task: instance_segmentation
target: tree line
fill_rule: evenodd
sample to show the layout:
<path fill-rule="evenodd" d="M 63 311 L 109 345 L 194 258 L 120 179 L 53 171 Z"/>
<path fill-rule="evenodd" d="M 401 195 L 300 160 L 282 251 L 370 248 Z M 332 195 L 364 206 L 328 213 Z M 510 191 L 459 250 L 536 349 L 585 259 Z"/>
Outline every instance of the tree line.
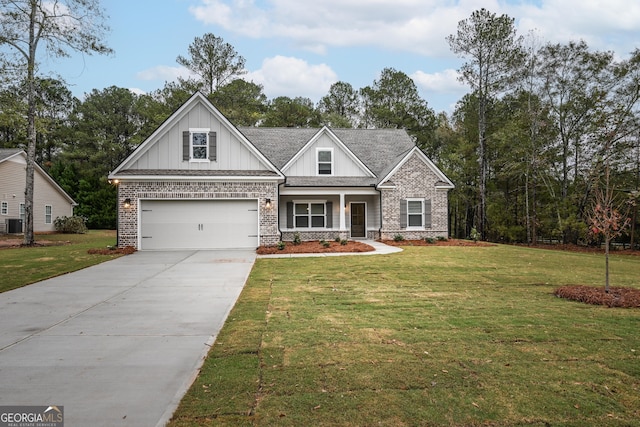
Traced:
<path fill-rule="evenodd" d="M 543 43 L 532 36 L 517 36 L 513 18 L 480 9 L 458 24 L 457 32 L 447 38 L 453 52 L 465 59 L 459 76 L 472 90 L 457 102 L 454 113 L 436 112 L 420 96 L 413 80 L 402 71 L 387 67 L 371 85 L 356 89 L 349 82 L 339 81 L 316 103 L 306 97 L 279 97 L 268 99 L 260 85 L 242 80 L 245 60 L 233 47 L 211 33 L 197 38 L 176 61 L 190 70 L 192 77 L 169 83 L 151 93 L 139 95 L 119 86 L 91 90 L 82 101 L 74 97 L 61 79 L 34 78 L 35 158 L 79 204 L 75 212 L 86 217 L 90 228 L 111 228 L 115 226 L 116 189 L 106 181 L 106 176 L 196 90 L 201 90 L 232 123 L 241 126 L 405 128 L 415 141 L 457 185 L 450 193 L 450 232 L 453 237 L 467 238 L 474 231 L 484 240 L 535 243 L 542 239 L 584 244 L 618 236 L 623 241 L 633 241 L 637 219 L 637 204 L 640 181 L 640 132 L 638 108 L 640 89 L 640 51 L 634 51 L 627 60 L 616 60 L 612 52 L 592 51 L 583 40 L 562 44 Z M 28 87 L 23 79 L 17 84 L 5 84 L 0 92 L 0 147 L 25 147 L 28 143 Z"/>

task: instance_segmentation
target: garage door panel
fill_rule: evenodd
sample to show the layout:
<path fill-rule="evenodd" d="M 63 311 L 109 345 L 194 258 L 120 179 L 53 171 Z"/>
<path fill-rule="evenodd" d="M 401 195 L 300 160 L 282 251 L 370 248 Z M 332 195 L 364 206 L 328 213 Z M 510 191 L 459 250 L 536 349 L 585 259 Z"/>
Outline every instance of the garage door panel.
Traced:
<path fill-rule="evenodd" d="M 258 213 L 256 200 L 217 200 L 213 201 L 153 200 L 141 201 L 141 249 L 211 249 L 234 248 L 254 248 L 258 246 Z"/>

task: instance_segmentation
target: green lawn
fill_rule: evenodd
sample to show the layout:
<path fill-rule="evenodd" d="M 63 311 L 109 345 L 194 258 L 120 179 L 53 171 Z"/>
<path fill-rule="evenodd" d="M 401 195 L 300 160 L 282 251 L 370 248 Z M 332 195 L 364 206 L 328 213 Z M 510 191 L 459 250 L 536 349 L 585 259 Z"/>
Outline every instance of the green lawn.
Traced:
<path fill-rule="evenodd" d="M 91 255 L 87 253 L 87 249 L 98 248 L 105 248 L 109 245 L 114 245 L 116 240 L 114 231 L 101 230 L 97 231 L 92 230 L 85 234 L 66 234 L 36 235 L 36 242 L 43 240 L 61 242 L 66 244 L 55 246 L 46 246 L 11 248 L 0 248 L 0 292 L 6 291 L 30 284 L 41 280 L 74 271 L 112 259 L 119 255 Z M 3 236 L 4 239 L 12 236 Z"/>
<path fill-rule="evenodd" d="M 384 256 L 365 256 L 322 258 L 258 259 L 244 290 L 210 352 L 200 374 L 179 407 L 170 426 L 214 425 L 295 426 L 636 426 L 640 425 L 640 312 L 636 309 L 610 309 L 562 300 L 551 295 L 555 287 L 566 284 L 602 284 L 604 256 L 501 246 L 478 248 L 452 247 L 407 247 L 403 253 Z M 640 258 L 613 255 L 611 263 L 612 285 L 640 287 Z"/>

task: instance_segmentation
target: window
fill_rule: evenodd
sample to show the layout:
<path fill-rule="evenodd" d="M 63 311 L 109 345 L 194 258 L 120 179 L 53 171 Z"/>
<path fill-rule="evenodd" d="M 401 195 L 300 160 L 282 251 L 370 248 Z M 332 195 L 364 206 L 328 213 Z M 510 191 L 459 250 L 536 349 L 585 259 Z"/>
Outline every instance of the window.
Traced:
<path fill-rule="evenodd" d="M 329 148 L 317 148 L 317 175 L 333 175 L 333 149 Z"/>
<path fill-rule="evenodd" d="M 52 224 L 52 206 L 50 205 L 45 205 L 45 224 Z"/>
<path fill-rule="evenodd" d="M 325 203 L 295 203 L 294 213 L 295 219 L 294 223 L 296 228 L 324 228 L 326 220 L 325 209 Z"/>
<path fill-rule="evenodd" d="M 423 210 L 424 206 L 423 204 L 423 200 L 407 200 L 407 223 L 408 227 L 416 227 L 421 228 L 424 226 L 423 221 L 424 214 Z"/>
<path fill-rule="evenodd" d="M 25 205 L 24 203 L 20 203 L 19 207 L 19 211 L 20 219 L 24 220 L 23 221 L 24 223 L 25 219 Z"/>
<path fill-rule="evenodd" d="M 8 215 L 8 202 L 4 201 L 2 202 L 1 203 L 0 210 L 0 214 L 3 215 Z"/>
<path fill-rule="evenodd" d="M 216 133 L 212 132 L 208 129 L 195 128 L 183 132 L 183 160 L 193 162 L 201 162 L 216 161 L 217 154 Z"/>
<path fill-rule="evenodd" d="M 207 132 L 191 132 L 191 160 L 208 160 L 208 149 Z"/>

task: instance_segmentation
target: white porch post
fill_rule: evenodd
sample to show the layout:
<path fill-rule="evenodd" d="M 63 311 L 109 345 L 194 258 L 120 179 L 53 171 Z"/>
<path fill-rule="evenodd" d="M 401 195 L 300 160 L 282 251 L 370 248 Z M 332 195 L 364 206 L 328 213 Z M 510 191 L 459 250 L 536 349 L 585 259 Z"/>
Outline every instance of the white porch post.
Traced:
<path fill-rule="evenodd" d="M 342 191 L 340 194 L 340 216 L 339 214 L 340 219 L 339 230 L 342 231 L 346 231 L 346 220 L 345 199 L 345 195 Z"/>

